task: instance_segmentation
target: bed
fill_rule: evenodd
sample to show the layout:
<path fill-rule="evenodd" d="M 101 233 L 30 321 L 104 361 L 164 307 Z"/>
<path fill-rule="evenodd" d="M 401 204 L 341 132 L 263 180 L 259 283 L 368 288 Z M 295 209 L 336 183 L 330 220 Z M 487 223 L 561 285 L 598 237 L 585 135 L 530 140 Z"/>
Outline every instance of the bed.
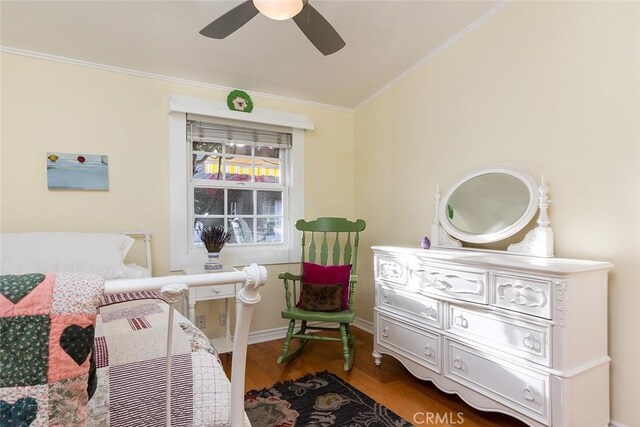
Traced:
<path fill-rule="evenodd" d="M 106 280 L 96 280 L 101 286 L 95 319 L 92 352 L 82 362 L 89 372 L 83 378 L 89 384 L 84 395 L 86 406 L 77 411 L 68 411 L 67 418 L 52 422 L 55 405 L 44 398 L 40 404 L 41 412 L 33 413 L 31 426 L 52 424 L 99 426 L 240 426 L 249 424 L 244 412 L 244 380 L 247 340 L 253 306 L 261 299 L 257 289 L 266 282 L 266 269 L 253 264 L 240 271 L 183 276 L 151 277 L 150 233 L 131 233 L 6 233 L 1 235 L 2 262 L 0 272 L 5 277 L 18 277 L 27 273 L 55 271 L 93 273 Z M 227 379 L 214 348 L 200 330 L 173 308 L 189 287 L 219 285 L 239 282 L 245 283 L 238 295 L 231 381 Z M 2 425 L 10 425 L 11 417 L 25 412 L 28 391 L 38 386 L 2 388 Z M 134 243 L 134 236 L 144 250 L 137 252 L 141 264 L 124 263 L 124 259 Z M 56 282 L 55 289 L 71 273 L 58 273 L 45 278 Z"/>

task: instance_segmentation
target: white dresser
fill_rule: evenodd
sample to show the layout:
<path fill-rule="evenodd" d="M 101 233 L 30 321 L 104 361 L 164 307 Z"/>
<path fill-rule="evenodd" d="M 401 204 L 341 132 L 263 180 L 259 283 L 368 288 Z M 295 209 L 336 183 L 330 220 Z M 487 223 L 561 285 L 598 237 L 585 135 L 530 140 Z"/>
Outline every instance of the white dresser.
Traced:
<path fill-rule="evenodd" d="M 609 421 L 609 358 L 607 354 L 607 275 L 612 265 L 605 262 L 533 257 L 497 252 L 488 252 L 459 249 L 424 249 L 375 246 L 373 250 L 375 275 L 374 356 L 376 364 L 380 365 L 383 353 L 396 357 L 416 377 L 432 381 L 443 391 L 458 394 L 469 404 L 479 409 L 503 412 L 534 426 L 576 427 L 605 426 Z"/>

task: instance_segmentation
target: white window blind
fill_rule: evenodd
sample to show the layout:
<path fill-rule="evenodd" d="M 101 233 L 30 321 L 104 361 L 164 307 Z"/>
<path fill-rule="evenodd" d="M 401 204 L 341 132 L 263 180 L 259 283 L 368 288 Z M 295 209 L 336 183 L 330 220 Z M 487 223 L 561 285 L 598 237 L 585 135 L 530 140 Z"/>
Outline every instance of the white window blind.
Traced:
<path fill-rule="evenodd" d="M 279 130 L 274 126 L 251 127 L 251 128 L 228 124 L 222 120 L 214 122 L 201 120 L 200 116 L 191 115 L 187 115 L 188 129 L 192 141 L 218 143 L 224 144 L 228 143 L 242 145 L 254 145 L 287 149 L 292 148 L 292 135 L 290 131 L 284 130 Z"/>

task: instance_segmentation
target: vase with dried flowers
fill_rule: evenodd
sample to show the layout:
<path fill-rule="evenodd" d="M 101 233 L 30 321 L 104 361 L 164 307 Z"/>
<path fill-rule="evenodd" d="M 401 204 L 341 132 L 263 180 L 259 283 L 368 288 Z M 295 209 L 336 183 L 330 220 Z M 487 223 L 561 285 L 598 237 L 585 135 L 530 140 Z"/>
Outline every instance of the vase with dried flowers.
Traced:
<path fill-rule="evenodd" d="M 205 271 L 210 271 L 221 270 L 223 267 L 219 259 L 219 253 L 225 245 L 231 238 L 231 234 L 223 229 L 225 228 L 218 226 L 211 226 L 203 225 L 203 226 L 199 233 L 200 238 L 207 250 L 208 254 L 208 259 L 204 267 Z"/>

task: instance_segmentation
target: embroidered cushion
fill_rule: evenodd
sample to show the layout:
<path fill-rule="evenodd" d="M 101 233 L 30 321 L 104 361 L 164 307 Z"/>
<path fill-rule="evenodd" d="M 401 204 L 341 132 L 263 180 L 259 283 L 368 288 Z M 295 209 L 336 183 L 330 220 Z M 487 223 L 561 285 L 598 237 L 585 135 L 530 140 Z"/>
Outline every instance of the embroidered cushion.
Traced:
<path fill-rule="evenodd" d="M 33 273 L 32 274 L 0 276 L 0 364 L 2 371 L 0 378 L 0 425 L 46 425 L 77 426 L 85 424 L 88 393 L 89 373 L 97 309 L 104 283 L 101 277 L 93 274 L 71 273 L 45 274 Z"/>
<path fill-rule="evenodd" d="M 351 265 L 335 265 L 325 266 L 313 263 L 303 262 L 302 275 L 302 283 L 314 285 L 329 285 L 340 284 L 342 288 L 341 308 L 344 310 L 348 309 L 349 285 L 351 270 Z M 302 287 L 300 298 L 300 302 L 304 295 L 304 286 Z"/>
<path fill-rule="evenodd" d="M 323 311 L 325 312 L 342 311 L 342 284 L 332 284 L 322 285 L 306 283 L 302 284 L 301 298 L 299 307 L 305 310 L 312 311 Z"/>

